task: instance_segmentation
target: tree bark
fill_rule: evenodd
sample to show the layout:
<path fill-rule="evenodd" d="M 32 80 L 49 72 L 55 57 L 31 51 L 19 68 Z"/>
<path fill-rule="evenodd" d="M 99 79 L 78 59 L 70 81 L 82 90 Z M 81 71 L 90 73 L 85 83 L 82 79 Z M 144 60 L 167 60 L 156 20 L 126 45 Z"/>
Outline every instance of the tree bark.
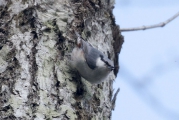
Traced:
<path fill-rule="evenodd" d="M 111 118 L 111 112 L 114 107 L 116 96 L 112 101 L 113 90 L 112 85 L 118 70 L 118 56 L 123 42 L 123 38 L 120 33 L 119 28 L 115 23 L 114 17 L 112 13 L 113 5 L 114 0 L 31 0 L 0 0 L 0 102 L 0 119 L 3 120 L 69 120 L 107 120 Z M 68 61 L 70 58 L 70 54 L 75 44 L 75 36 L 74 31 L 78 31 L 82 36 L 86 40 L 98 49 L 107 55 L 114 61 L 116 68 L 114 72 L 110 74 L 106 81 L 97 85 L 90 85 L 87 81 L 82 79 L 78 74 L 69 67 Z"/>

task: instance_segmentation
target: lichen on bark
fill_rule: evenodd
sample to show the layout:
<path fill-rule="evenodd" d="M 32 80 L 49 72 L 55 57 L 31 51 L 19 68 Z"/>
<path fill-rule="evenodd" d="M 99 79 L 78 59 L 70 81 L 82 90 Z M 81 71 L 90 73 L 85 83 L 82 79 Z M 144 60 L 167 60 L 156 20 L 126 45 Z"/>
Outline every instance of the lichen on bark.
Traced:
<path fill-rule="evenodd" d="M 112 14 L 113 4 L 114 0 L 88 0 L 84 1 L 80 0 L 51 0 L 47 1 L 43 0 L 14 0 L 1 0 L 0 5 L 0 85 L 0 119 L 24 119 L 42 120 L 46 119 L 53 120 L 72 120 L 79 119 L 83 120 L 90 119 L 102 119 L 106 120 L 111 118 L 112 102 L 112 95 L 113 90 L 112 85 L 118 70 L 110 74 L 106 81 L 97 85 L 92 85 L 81 79 L 80 75 L 69 67 L 68 61 L 70 58 L 70 54 L 75 44 L 76 37 L 75 39 L 74 31 L 79 32 L 85 40 L 86 40 L 113 60 L 116 66 L 118 66 L 118 55 L 120 51 L 123 40 L 118 27 Z"/>

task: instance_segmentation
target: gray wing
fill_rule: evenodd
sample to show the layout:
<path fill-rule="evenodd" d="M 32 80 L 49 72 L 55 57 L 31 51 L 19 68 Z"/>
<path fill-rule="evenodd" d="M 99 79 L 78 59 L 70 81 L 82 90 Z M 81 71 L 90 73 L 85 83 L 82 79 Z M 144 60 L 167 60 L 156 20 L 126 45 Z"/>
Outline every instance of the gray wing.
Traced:
<path fill-rule="evenodd" d="M 103 54 L 102 53 L 96 49 L 94 48 L 88 43 L 84 41 L 83 40 L 83 44 L 82 48 L 85 54 L 85 58 L 88 65 L 91 69 L 95 69 L 96 67 L 96 62 L 97 58 L 101 57 L 99 56 Z"/>

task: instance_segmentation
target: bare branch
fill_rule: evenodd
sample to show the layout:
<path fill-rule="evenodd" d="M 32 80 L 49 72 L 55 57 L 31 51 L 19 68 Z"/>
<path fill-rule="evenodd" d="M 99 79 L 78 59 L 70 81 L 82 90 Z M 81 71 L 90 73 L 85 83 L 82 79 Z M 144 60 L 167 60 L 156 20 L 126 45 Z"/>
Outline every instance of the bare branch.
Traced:
<path fill-rule="evenodd" d="M 155 28 L 159 27 L 163 27 L 170 22 L 179 16 L 179 12 L 177 13 L 173 16 L 167 20 L 161 23 L 148 26 L 144 26 L 131 28 L 121 28 L 120 31 L 123 32 L 132 31 L 143 30 Z"/>

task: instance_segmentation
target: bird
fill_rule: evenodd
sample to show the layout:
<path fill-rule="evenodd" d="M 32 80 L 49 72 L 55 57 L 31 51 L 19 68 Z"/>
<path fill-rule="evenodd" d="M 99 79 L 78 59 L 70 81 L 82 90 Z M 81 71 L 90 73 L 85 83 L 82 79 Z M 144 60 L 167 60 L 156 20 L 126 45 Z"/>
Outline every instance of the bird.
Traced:
<path fill-rule="evenodd" d="M 92 84 L 99 84 L 105 80 L 105 79 L 109 74 L 109 73 L 115 69 L 113 61 L 108 58 L 107 56 L 97 49 L 92 46 L 91 44 L 86 41 L 76 32 L 75 33 L 77 37 L 77 40 L 76 45 L 73 49 L 71 53 L 71 66 L 78 71 L 81 76 L 86 80 L 90 82 Z"/>

